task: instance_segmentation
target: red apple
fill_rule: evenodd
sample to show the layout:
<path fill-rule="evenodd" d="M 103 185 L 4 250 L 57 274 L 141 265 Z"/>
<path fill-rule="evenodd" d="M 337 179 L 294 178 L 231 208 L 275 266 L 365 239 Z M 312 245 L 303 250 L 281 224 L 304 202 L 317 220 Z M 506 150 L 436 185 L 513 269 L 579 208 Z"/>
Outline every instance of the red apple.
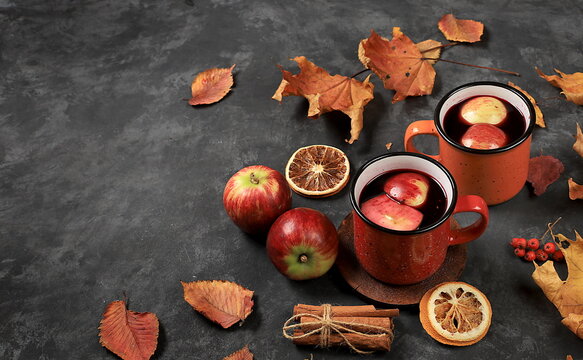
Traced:
<path fill-rule="evenodd" d="M 505 146 L 508 142 L 508 138 L 504 131 L 493 125 L 487 124 L 477 124 L 471 126 L 461 138 L 461 143 L 468 148 L 480 149 L 484 150 L 495 149 Z"/>
<path fill-rule="evenodd" d="M 268 167 L 260 165 L 256 165 L 243 168 L 231 177 L 226 184 L 223 195 L 223 202 L 226 212 L 239 228 L 248 233 L 253 234 L 266 233 L 274 221 L 282 214 L 291 208 L 291 191 L 287 182 L 281 173 Z"/>
<path fill-rule="evenodd" d="M 277 219 L 269 231 L 267 239 L 267 250 L 269 257 L 278 270 L 287 277 L 294 280 L 305 280 L 320 277 L 329 270 L 335 261 L 338 251 L 338 240 L 336 228 L 328 218 L 320 212 L 309 208 L 296 208 L 286 212 Z"/>
<path fill-rule="evenodd" d="M 507 111 L 506 107 L 502 101 L 494 97 L 484 96 L 479 96 L 466 101 L 462 106 L 460 112 L 462 119 L 471 124 L 489 124 L 496 125 L 501 123 L 507 118 Z"/>
<path fill-rule="evenodd" d="M 413 172 L 404 172 L 393 176 L 386 180 L 384 184 L 384 190 L 387 195 L 398 202 L 417 208 L 421 207 L 426 201 L 429 188 L 429 179 L 425 176 L 421 174 Z"/>
<path fill-rule="evenodd" d="M 366 217 L 371 221 L 383 227 L 394 230 L 414 230 L 418 228 L 421 223 L 424 215 L 416 209 L 407 205 L 401 204 L 390 198 L 384 193 L 364 202 L 361 206 L 361 210 Z"/>

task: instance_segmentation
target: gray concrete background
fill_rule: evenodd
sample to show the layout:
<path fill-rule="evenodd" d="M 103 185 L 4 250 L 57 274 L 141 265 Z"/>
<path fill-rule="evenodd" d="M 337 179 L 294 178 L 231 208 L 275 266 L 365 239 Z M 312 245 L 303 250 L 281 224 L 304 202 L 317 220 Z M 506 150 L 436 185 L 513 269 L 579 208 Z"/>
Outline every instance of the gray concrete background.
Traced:
<path fill-rule="evenodd" d="M 317 280 L 302 282 L 287 281 L 270 263 L 261 240 L 243 235 L 224 214 L 221 196 L 225 182 L 238 168 L 260 163 L 282 171 L 290 154 L 302 145 L 329 144 L 345 150 L 355 168 L 373 156 L 386 152 L 385 144 L 390 141 L 400 151 L 405 127 L 414 120 L 430 118 L 437 101 L 451 88 L 474 80 L 513 81 L 527 90 L 539 101 L 549 128 L 535 130 L 531 154 L 550 154 L 564 161 L 566 173 L 538 199 L 525 188 L 515 199 L 491 209 L 491 226 L 481 238 L 469 246 L 468 266 L 460 279 L 483 289 L 492 303 L 494 315 L 491 331 L 480 343 L 463 349 L 439 345 L 422 330 L 416 307 L 404 307 L 396 323 L 396 336 L 391 354 L 377 354 L 369 358 L 424 359 L 468 358 L 479 359 L 564 359 L 566 354 L 583 357 L 583 343 L 560 323 L 560 315 L 531 279 L 532 265 L 516 260 L 506 242 L 513 236 L 541 236 L 547 222 L 564 217 L 557 229 L 569 235 L 574 227 L 583 232 L 582 201 L 570 201 L 567 195 L 567 177 L 583 182 L 583 161 L 571 148 L 576 121 L 583 122 L 583 107 L 565 101 L 556 89 L 535 75 L 534 65 L 550 73 L 554 66 L 567 73 L 583 71 L 582 1 L 433 1 L 429 2 L 371 1 L 68 1 L 0 1 L 0 359 L 111 359 L 116 357 L 99 345 L 97 325 L 106 304 L 127 294 L 131 310 L 155 312 L 160 319 L 161 331 L 156 359 L 220 359 L 248 343 L 258 359 L 347 359 L 357 357 L 345 351 L 298 348 L 282 337 L 279 331 L 295 303 L 365 304 L 334 271 Z M 396 25 L 415 41 L 443 38 L 435 24 L 447 12 L 486 24 L 484 42 L 447 49 L 444 58 L 521 72 L 522 78 L 438 62 L 434 94 L 391 104 L 392 94 L 375 77 L 375 99 L 366 107 L 364 130 L 358 143 L 347 145 L 348 119 L 339 113 L 312 120 L 306 118 L 307 100 L 289 96 L 281 105 L 270 98 L 282 79 L 276 63 L 296 72 L 289 58 L 302 55 L 334 74 L 350 75 L 362 69 L 356 54 L 358 42 L 373 29 L 386 37 Z M 223 279 L 235 281 L 257 292 L 255 309 L 243 326 L 224 331 L 199 315 L 182 299 L 181 281 Z M 185 103 L 194 74 L 211 67 L 226 67 L 236 63 L 234 91 L 217 105 L 193 108 Z M 310 200 L 294 195 L 293 205 L 317 208 L 338 224 L 350 209 L 346 190 L 330 199 Z M 429 149 L 434 145 L 429 139 L 422 146 Z"/>

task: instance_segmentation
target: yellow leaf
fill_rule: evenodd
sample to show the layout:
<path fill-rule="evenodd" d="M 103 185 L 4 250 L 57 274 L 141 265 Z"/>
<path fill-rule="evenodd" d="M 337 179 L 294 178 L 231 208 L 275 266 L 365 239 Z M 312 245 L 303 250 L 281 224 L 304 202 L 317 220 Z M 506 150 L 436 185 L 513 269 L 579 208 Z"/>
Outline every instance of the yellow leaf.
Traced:
<path fill-rule="evenodd" d="M 566 74 L 557 69 L 553 69 L 561 76 L 555 75 L 545 75 L 539 68 L 535 68 L 540 77 L 546 80 L 554 86 L 562 89 L 564 91 L 560 92 L 565 95 L 567 100 L 572 102 L 578 105 L 583 105 L 583 73 L 579 72 L 571 74 Z"/>
<path fill-rule="evenodd" d="M 573 145 L 573 149 L 582 157 L 583 157 L 583 133 L 578 123 L 577 124 L 577 130 L 576 137 L 576 141 Z"/>
<path fill-rule="evenodd" d="M 569 194 L 569 198 L 572 200 L 583 199 L 583 185 L 578 184 L 571 178 L 568 179 Z"/>
<path fill-rule="evenodd" d="M 508 84 L 509 86 L 513 87 L 523 93 L 530 101 L 533 105 L 535 110 L 536 118 L 536 125 L 540 126 L 540 127 L 544 128 L 546 127 L 541 109 L 540 108 L 537 104 L 536 100 L 527 92 L 521 88 L 517 85 L 509 81 Z"/>
<path fill-rule="evenodd" d="M 562 320 L 562 323 L 566 326 L 574 333 L 580 338 L 583 339 L 583 315 L 575 314 L 570 313 L 567 317 Z"/>
<path fill-rule="evenodd" d="M 427 58 L 438 59 L 441 53 L 441 46 L 442 44 L 438 41 L 429 39 L 416 44 L 417 47 L 423 56 L 423 57 Z M 434 64 L 438 61 L 436 60 L 427 60 L 429 63 Z"/>
<path fill-rule="evenodd" d="M 583 333 L 582 329 L 583 319 L 583 239 L 575 230 L 576 240 L 572 241 L 561 234 L 553 235 L 554 238 L 564 255 L 568 270 L 568 276 L 565 281 L 561 280 L 554 267 L 553 262 L 549 261 L 540 266 L 534 263 L 535 269 L 532 275 L 535 282 L 543 291 L 546 296 L 556 307 L 564 319 L 563 323 L 567 326 L 578 336 L 583 339 Z"/>

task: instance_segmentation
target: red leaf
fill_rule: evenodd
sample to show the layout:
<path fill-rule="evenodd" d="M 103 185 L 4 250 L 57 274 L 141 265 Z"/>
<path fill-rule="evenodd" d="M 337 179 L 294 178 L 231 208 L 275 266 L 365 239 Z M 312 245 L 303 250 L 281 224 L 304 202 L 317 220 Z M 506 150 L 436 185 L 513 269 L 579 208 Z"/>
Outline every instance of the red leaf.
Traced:
<path fill-rule="evenodd" d="M 247 345 L 245 347 L 239 350 L 224 358 L 223 360 L 253 360 L 254 358 L 253 354 L 252 354 L 249 349 Z"/>
<path fill-rule="evenodd" d="M 251 313 L 254 303 L 252 299 L 253 291 L 247 289 L 233 282 L 227 281 L 215 280 L 209 281 L 181 282 L 184 290 L 184 298 L 195 310 L 199 312 L 208 319 L 217 323 L 224 328 L 227 328 L 238 322 L 243 320 Z"/>
<path fill-rule="evenodd" d="M 217 102 L 226 96 L 233 85 L 233 80 L 232 71 L 235 66 L 234 64 L 231 68 L 215 68 L 209 69 L 198 74 L 191 85 L 192 97 L 189 101 L 189 105 L 193 105 L 209 104 Z"/>
<path fill-rule="evenodd" d="M 533 158 L 530 159 L 527 181 L 530 182 L 534 189 L 534 194 L 538 196 L 544 193 L 549 185 L 556 181 L 564 171 L 564 166 L 561 161 L 551 156 L 544 155 Z"/>
<path fill-rule="evenodd" d="M 468 42 L 472 43 L 479 41 L 483 33 L 484 25 L 479 22 L 471 20 L 462 20 L 458 19 L 452 14 L 446 14 L 438 21 L 438 27 L 447 39 L 451 41 Z"/>
<path fill-rule="evenodd" d="M 150 359 L 156 349 L 159 330 L 159 323 L 155 314 L 147 312 L 135 312 L 126 309 L 126 305 L 124 301 L 114 301 L 107 305 L 102 317 L 99 328 L 100 343 L 109 350 L 125 360 L 143 360 Z"/>

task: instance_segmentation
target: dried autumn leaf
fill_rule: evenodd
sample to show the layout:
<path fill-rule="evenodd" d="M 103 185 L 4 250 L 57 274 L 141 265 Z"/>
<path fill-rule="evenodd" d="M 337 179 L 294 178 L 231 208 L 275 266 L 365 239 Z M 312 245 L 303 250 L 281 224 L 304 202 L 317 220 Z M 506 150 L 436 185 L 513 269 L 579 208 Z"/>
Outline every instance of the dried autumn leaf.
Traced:
<path fill-rule="evenodd" d="M 316 119 L 321 115 L 334 110 L 338 110 L 349 116 L 351 120 L 350 139 L 346 141 L 351 144 L 358 139 L 363 126 L 363 114 L 364 108 L 373 97 L 374 86 L 370 81 L 370 75 L 362 82 L 355 79 L 339 75 L 332 76 L 325 70 L 317 66 L 301 55 L 293 59 L 299 66 L 300 71 L 296 76 L 279 66 L 282 72 L 283 79 L 272 98 L 281 102 L 283 97 L 292 95 L 305 97 L 309 102 L 308 117 Z"/>
<path fill-rule="evenodd" d="M 125 360 L 145 360 L 150 358 L 156 350 L 159 331 L 159 323 L 155 314 L 147 312 L 135 312 L 126 309 L 126 305 L 124 301 L 114 301 L 107 305 L 102 317 L 99 328 L 100 343 L 109 350 Z"/>
<path fill-rule="evenodd" d="M 565 325 L 579 337 L 583 339 L 583 247 L 583 238 L 575 231 L 576 239 L 575 241 L 568 239 L 563 234 L 552 235 L 556 243 L 561 247 L 567 264 L 568 276 L 565 281 L 561 280 L 555 269 L 553 261 L 548 261 L 539 266 L 534 262 L 535 269 L 532 275 L 535 282 L 543 291 L 546 296 L 556 307 L 563 318 L 563 324 Z"/>
<path fill-rule="evenodd" d="M 435 64 L 440 56 L 441 54 L 441 42 L 435 40 L 429 39 L 416 44 L 417 47 L 423 56 L 423 57 L 427 58 L 436 59 L 434 60 L 426 60 L 431 64 Z"/>
<path fill-rule="evenodd" d="M 254 356 L 253 355 L 249 349 L 247 345 L 245 347 L 239 350 L 224 358 L 223 360 L 253 360 Z"/>
<path fill-rule="evenodd" d="M 569 198 L 572 200 L 583 199 L 583 185 L 578 184 L 571 178 L 568 179 L 569 194 Z"/>
<path fill-rule="evenodd" d="M 189 105 L 193 105 L 209 104 L 217 102 L 226 96 L 233 85 L 233 80 L 232 71 L 235 66 L 234 64 L 231 68 L 215 68 L 209 69 L 198 74 L 191 85 L 192 97 L 189 101 Z"/>
<path fill-rule="evenodd" d="M 573 145 L 573 149 L 582 157 L 583 157 L 583 133 L 578 123 L 577 124 L 577 130 L 576 137 L 576 141 Z"/>
<path fill-rule="evenodd" d="M 238 284 L 228 281 L 214 280 L 207 281 L 182 282 L 184 293 L 184 298 L 195 310 L 199 312 L 208 319 L 220 325 L 225 329 L 240 321 L 244 320 L 252 311 L 254 303 L 252 299 L 253 291 L 245 288 Z"/>
<path fill-rule="evenodd" d="M 557 69 L 553 69 L 561 76 L 555 75 L 546 75 L 539 69 L 536 66 L 535 68 L 540 77 L 546 80 L 554 86 L 562 89 L 561 93 L 565 95 L 567 100 L 572 102 L 578 105 L 583 105 L 583 73 L 579 72 L 571 74 L 566 74 Z"/>
<path fill-rule="evenodd" d="M 392 100 L 393 104 L 410 96 L 417 96 L 431 94 L 435 79 L 435 71 L 430 60 L 426 60 L 416 45 L 405 35 L 401 32 L 399 27 L 393 27 L 393 39 L 389 40 L 380 36 L 373 30 L 368 38 L 361 41 L 359 45 L 359 58 L 365 67 L 373 71 L 383 82 L 385 88 L 396 91 Z"/>
<path fill-rule="evenodd" d="M 483 33 L 484 25 L 480 22 L 472 20 L 462 20 L 458 19 L 452 14 L 446 14 L 438 21 L 438 27 L 445 37 L 447 39 L 451 41 L 468 42 L 472 43 L 479 41 Z"/>
<path fill-rule="evenodd" d="M 535 110 L 536 118 L 536 125 L 540 126 L 540 127 L 544 128 L 546 127 L 541 109 L 540 108 L 537 104 L 535 99 L 527 92 L 521 88 L 517 85 L 509 81 L 508 84 L 509 86 L 513 87 L 523 93 L 529 100 L 532 104 Z"/>
<path fill-rule="evenodd" d="M 534 194 L 538 196 L 542 194 L 546 191 L 547 187 L 556 181 L 564 171 L 564 166 L 561 161 L 551 156 L 546 155 L 542 155 L 530 159 L 527 180 L 534 187 Z"/>
<path fill-rule="evenodd" d="M 563 325 L 564 325 L 568 328 L 576 335 L 581 339 L 583 339 L 583 315 L 579 314 L 575 314 L 571 313 L 561 321 Z"/>

